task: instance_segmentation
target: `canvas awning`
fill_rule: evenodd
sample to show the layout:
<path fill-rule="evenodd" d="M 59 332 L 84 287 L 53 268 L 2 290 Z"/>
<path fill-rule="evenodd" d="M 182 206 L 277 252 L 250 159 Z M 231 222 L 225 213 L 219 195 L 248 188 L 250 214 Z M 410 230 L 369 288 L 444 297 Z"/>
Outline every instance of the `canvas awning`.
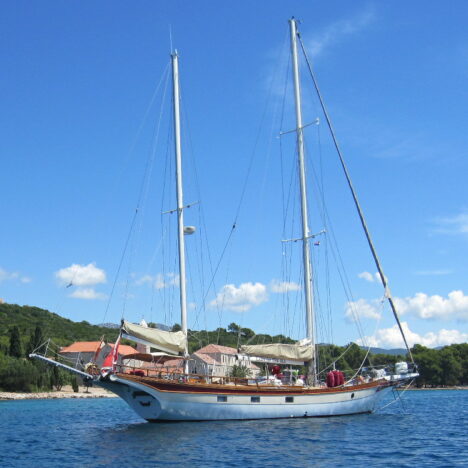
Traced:
<path fill-rule="evenodd" d="M 144 326 L 134 324 L 124 320 L 121 327 L 122 337 L 160 350 L 173 355 L 177 355 L 184 352 L 186 348 L 187 340 L 186 335 L 181 331 L 175 332 L 171 332 L 153 328 L 143 327 Z"/>
<path fill-rule="evenodd" d="M 169 354 L 165 353 L 135 353 L 126 355 L 121 359 L 124 361 L 130 360 L 134 360 L 162 364 L 170 360 L 174 360 L 174 355 Z"/>
<path fill-rule="evenodd" d="M 275 344 L 251 345 L 244 345 L 240 347 L 241 352 L 247 355 L 252 356 L 290 360 L 304 362 L 309 361 L 313 359 L 313 347 L 309 344 L 289 344 L 273 343 Z"/>

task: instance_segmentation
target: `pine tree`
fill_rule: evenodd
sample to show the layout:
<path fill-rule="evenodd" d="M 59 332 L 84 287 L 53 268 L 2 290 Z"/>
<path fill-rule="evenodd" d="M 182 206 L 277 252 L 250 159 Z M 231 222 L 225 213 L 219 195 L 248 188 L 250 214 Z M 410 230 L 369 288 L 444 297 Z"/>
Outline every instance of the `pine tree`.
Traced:
<path fill-rule="evenodd" d="M 31 333 L 30 339 L 27 348 L 26 355 L 27 357 L 33 352 L 42 344 L 44 343 L 44 339 L 42 331 L 42 329 L 40 326 L 36 326 L 35 330 Z"/>
<path fill-rule="evenodd" d="M 72 378 L 71 382 L 72 388 L 75 393 L 79 392 L 79 387 L 76 376 Z"/>
<path fill-rule="evenodd" d="M 9 355 L 17 358 L 22 357 L 22 352 L 20 335 L 19 330 L 17 326 L 14 326 L 10 331 L 10 340 Z"/>

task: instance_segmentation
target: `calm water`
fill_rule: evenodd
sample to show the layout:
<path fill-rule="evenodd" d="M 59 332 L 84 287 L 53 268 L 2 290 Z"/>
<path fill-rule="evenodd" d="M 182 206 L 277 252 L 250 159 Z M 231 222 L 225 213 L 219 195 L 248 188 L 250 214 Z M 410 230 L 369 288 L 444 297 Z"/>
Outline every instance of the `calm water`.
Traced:
<path fill-rule="evenodd" d="M 404 406 L 399 402 L 384 409 L 378 414 L 330 418 L 234 422 L 173 423 L 150 424 L 141 420 L 119 399 L 63 400 L 40 400 L 9 402 L 0 402 L 0 467 L 56 467 L 117 466 L 140 467 L 181 465 L 185 468 L 193 466 L 270 466 L 274 467 L 341 466 L 434 466 L 468 466 L 468 391 L 421 391 L 404 393 Z"/>

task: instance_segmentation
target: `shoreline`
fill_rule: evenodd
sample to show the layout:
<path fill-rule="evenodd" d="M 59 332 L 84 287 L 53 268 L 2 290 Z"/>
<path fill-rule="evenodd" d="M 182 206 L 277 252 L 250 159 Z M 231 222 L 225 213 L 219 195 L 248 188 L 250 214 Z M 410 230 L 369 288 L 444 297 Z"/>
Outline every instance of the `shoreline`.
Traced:
<path fill-rule="evenodd" d="M 65 386 L 59 391 L 39 392 L 35 393 L 15 392 L 0 392 L 0 401 L 16 401 L 21 400 L 44 399 L 74 399 L 97 398 L 118 398 L 118 396 L 104 389 L 92 387 L 82 391 L 80 387 L 80 392 L 74 392 L 71 386 Z"/>

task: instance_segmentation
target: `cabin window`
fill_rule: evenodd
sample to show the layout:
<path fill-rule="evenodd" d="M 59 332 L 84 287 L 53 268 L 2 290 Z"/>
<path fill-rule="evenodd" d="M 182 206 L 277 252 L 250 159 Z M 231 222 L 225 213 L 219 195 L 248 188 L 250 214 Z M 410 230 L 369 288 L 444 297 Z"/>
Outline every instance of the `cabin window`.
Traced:
<path fill-rule="evenodd" d="M 285 402 L 288 403 L 293 403 L 294 401 L 294 397 L 290 396 L 286 396 L 288 397 L 285 397 Z"/>
<path fill-rule="evenodd" d="M 227 402 L 227 396 L 217 396 L 217 401 L 220 402 Z"/>
<path fill-rule="evenodd" d="M 254 403 L 260 403 L 260 397 L 256 396 L 252 396 L 251 398 L 251 402 Z"/>

